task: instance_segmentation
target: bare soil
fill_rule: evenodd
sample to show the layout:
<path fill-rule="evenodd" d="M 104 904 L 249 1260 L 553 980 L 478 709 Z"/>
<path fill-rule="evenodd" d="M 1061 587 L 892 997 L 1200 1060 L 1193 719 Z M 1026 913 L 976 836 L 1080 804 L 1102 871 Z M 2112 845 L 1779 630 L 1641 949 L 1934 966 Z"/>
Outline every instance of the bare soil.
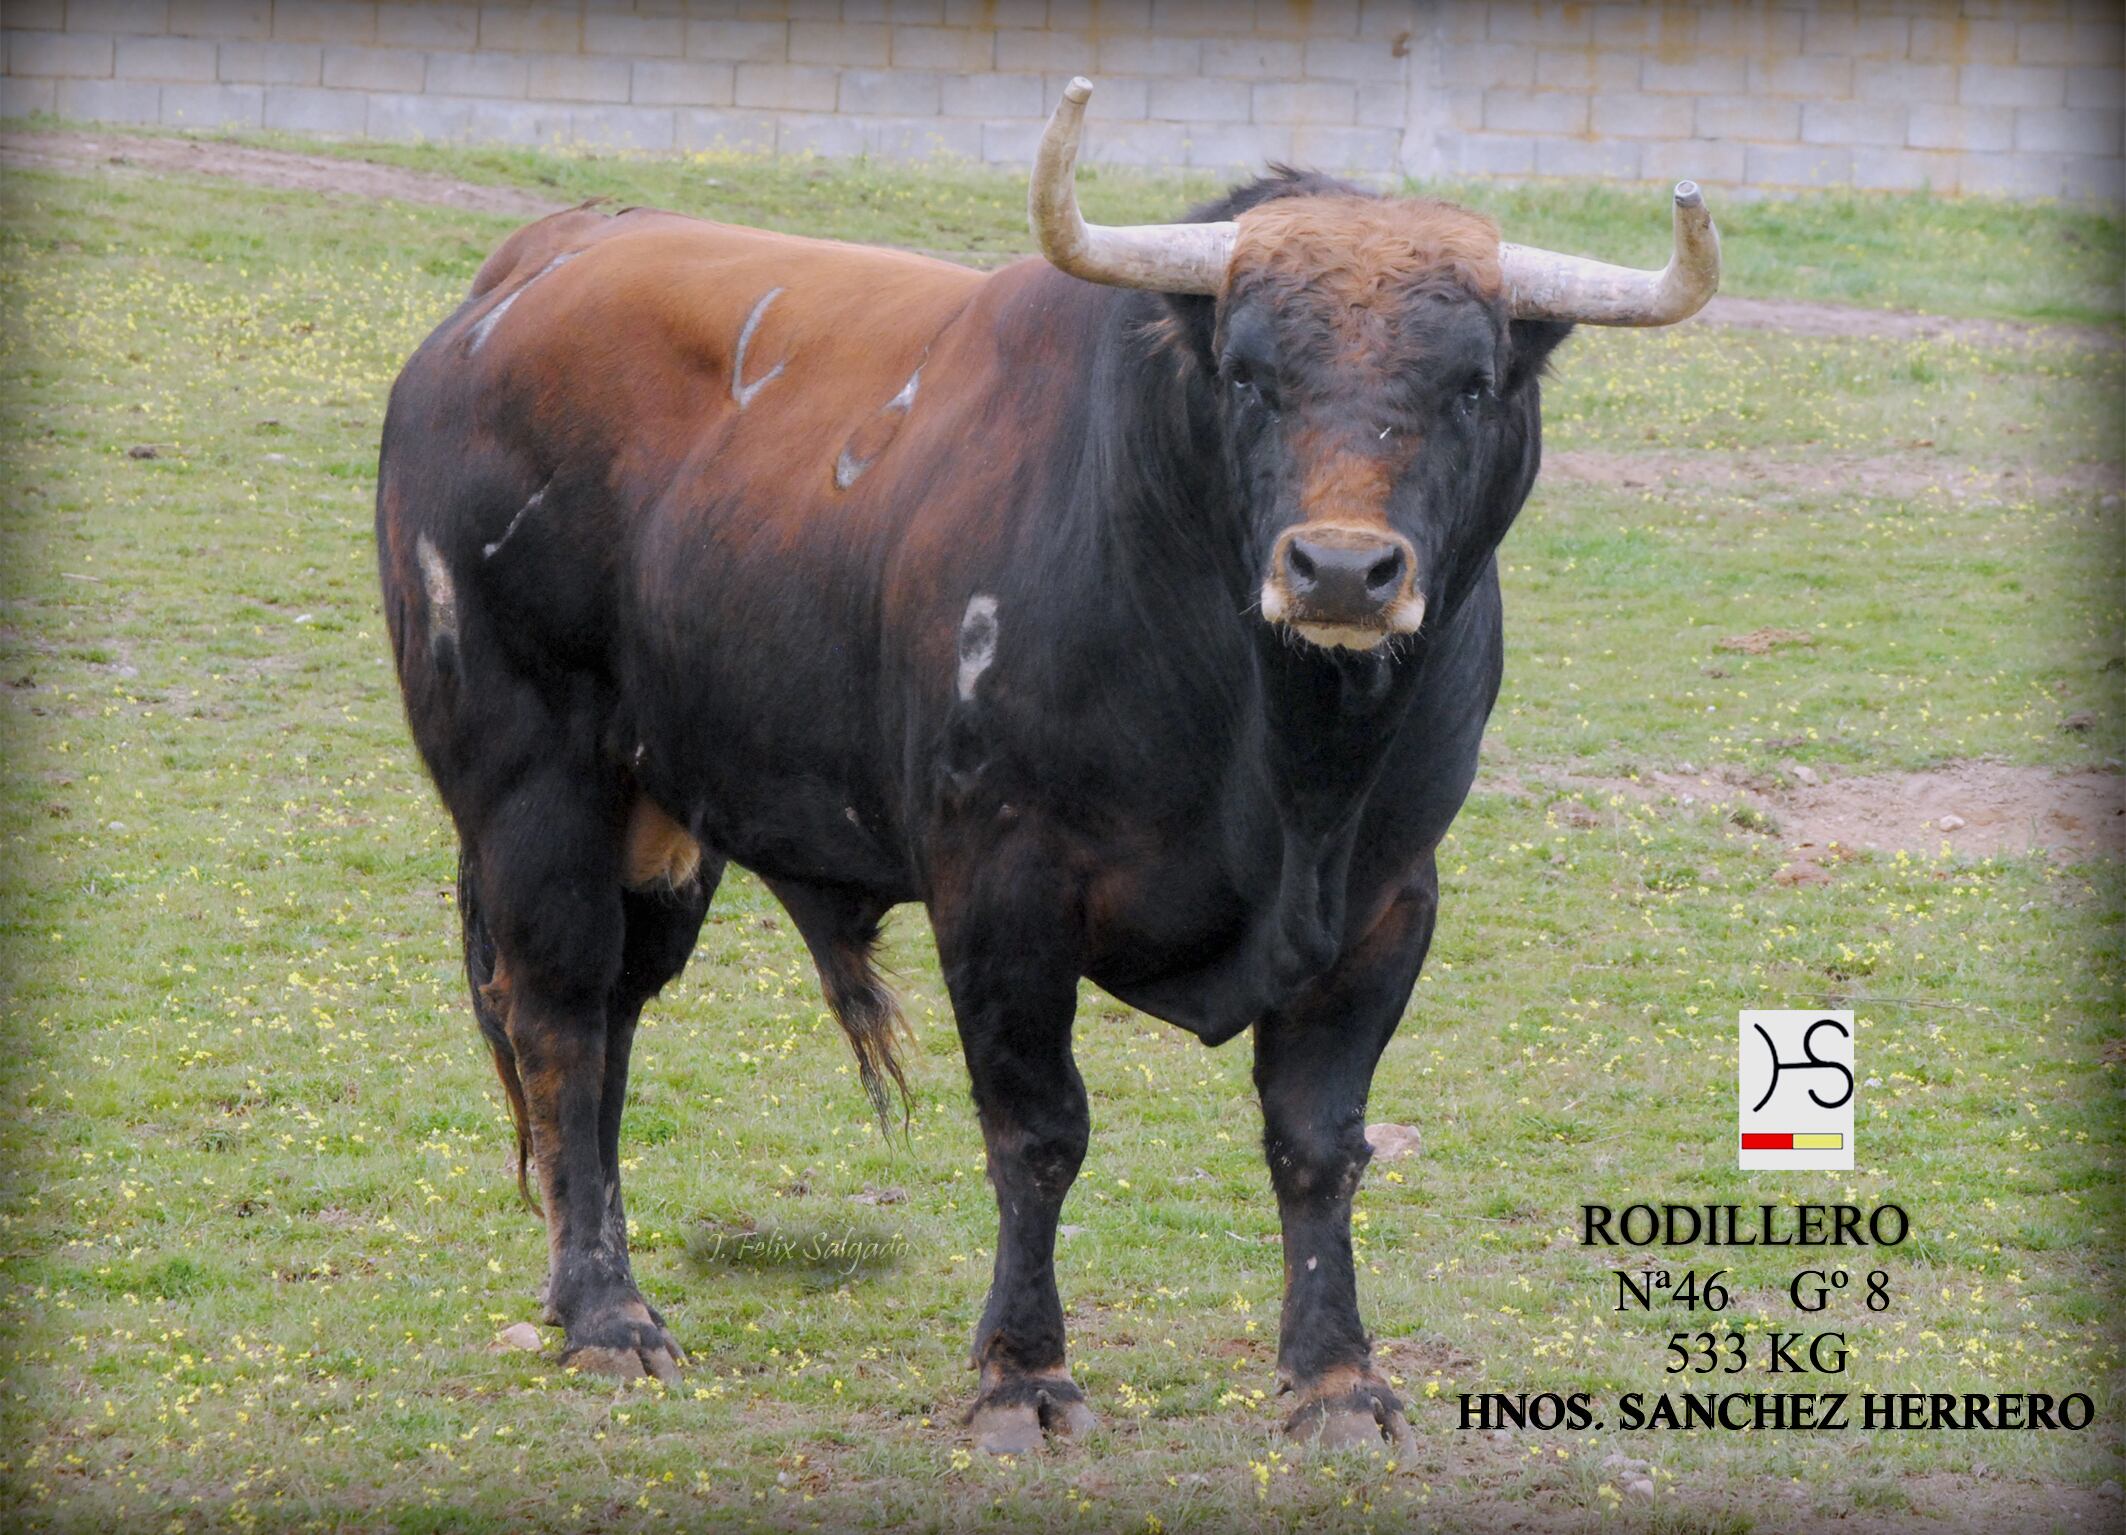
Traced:
<path fill-rule="evenodd" d="M 174 172 L 239 180 L 253 185 L 359 198 L 386 198 L 531 218 L 567 205 L 526 189 L 462 181 L 440 174 L 345 158 L 245 146 L 216 141 L 103 132 L 60 131 L 0 134 L 0 167 L 77 171 L 97 168 L 150 173 Z M 1768 300 L 1721 296 L 1712 300 L 1696 323 L 1840 338 L 1955 340 L 1990 347 L 2065 343 L 2112 350 L 2126 343 L 2119 335 L 2098 328 L 1951 317 L 1793 300 Z M 996 255 L 931 252 L 984 267 L 999 263 Z"/>
<path fill-rule="evenodd" d="M 154 174 L 170 172 L 238 180 L 256 186 L 363 199 L 388 199 L 531 217 L 555 211 L 567 205 L 520 188 L 472 183 L 435 173 L 363 161 L 193 139 L 102 133 L 0 133 L 0 168 L 30 168 L 69 171 L 102 169 Z"/>
<path fill-rule="evenodd" d="M 2126 857 L 2126 774 L 2096 769 L 2062 771 L 1984 761 L 1965 761 L 1923 771 L 1855 775 L 1790 785 L 1737 779 L 1722 773 L 1656 771 L 1628 779 L 1569 774 L 1543 776 L 1543 782 L 1599 800 L 1618 793 L 1634 799 L 1723 804 L 1756 813 L 1788 849 L 1792 860 L 1781 875 L 1786 884 L 1819 883 L 1841 856 L 1862 852 L 1934 854 L 1945 844 L 1965 857 L 2042 852 L 2064 861 L 2093 856 Z"/>
<path fill-rule="evenodd" d="M 1941 458 L 1931 442 L 1915 441 L 1905 451 L 1873 455 L 1815 452 L 1801 459 L 1763 453 L 1631 452 L 1585 449 L 1546 451 L 1542 464 L 1546 477 L 1560 477 L 1615 490 L 1666 491 L 1685 488 L 1704 496 L 1728 495 L 1744 500 L 1772 502 L 1827 493 L 1907 501 L 1932 492 L 1962 503 L 2012 502 L 2074 494 L 2119 494 L 2126 486 L 2126 475 L 2118 464 L 2061 462 L 2035 467 L 2001 464 L 1971 465 Z"/>
<path fill-rule="evenodd" d="M 1774 330 L 1790 334 L 1848 339 L 1957 341 L 1989 347 L 2068 343 L 2107 350 L 2122 346 L 2122 337 L 2097 327 L 1956 317 L 1797 300 L 1767 300 L 1717 295 L 1698 316 L 1698 322 L 1739 328 Z"/>

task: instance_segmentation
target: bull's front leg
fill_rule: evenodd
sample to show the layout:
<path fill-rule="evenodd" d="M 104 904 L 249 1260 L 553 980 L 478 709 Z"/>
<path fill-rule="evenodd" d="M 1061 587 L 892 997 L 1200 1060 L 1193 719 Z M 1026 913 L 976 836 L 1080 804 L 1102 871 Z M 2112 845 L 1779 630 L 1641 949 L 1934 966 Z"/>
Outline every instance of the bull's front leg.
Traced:
<path fill-rule="evenodd" d="M 1371 1342 L 1360 1319 L 1350 1229 L 1353 1200 L 1371 1153 L 1364 1136 L 1367 1097 L 1376 1062 L 1399 1021 L 1430 938 L 1437 888 L 1428 875 L 1404 893 L 1331 974 L 1284 1012 L 1267 1016 L 1255 1026 L 1255 1077 L 1264 1115 L 1266 1153 L 1282 1224 L 1285 1281 L 1278 1354 L 1279 1389 L 1297 1400 L 1285 1426 L 1289 1436 L 1335 1448 L 1389 1444 L 1401 1452 L 1412 1444 L 1402 1402 L 1373 1366 Z"/>
<path fill-rule="evenodd" d="M 1061 938 L 1067 924 L 1043 912 L 978 896 L 961 904 L 961 918 L 940 920 L 940 952 L 970 1075 L 1000 1217 L 992 1283 L 973 1344 L 972 1366 L 979 1371 L 978 1395 L 967 1419 L 982 1451 L 1021 1455 L 1040 1449 L 1045 1433 L 1072 1436 L 1086 1434 L 1096 1421 L 1066 1366 L 1064 1316 L 1053 1268 L 1059 1213 L 1088 1147 L 1089 1115 L 1086 1093 L 1070 1049 L 1078 977 Z M 1012 882 L 999 879 L 990 889 L 995 896 Z"/>

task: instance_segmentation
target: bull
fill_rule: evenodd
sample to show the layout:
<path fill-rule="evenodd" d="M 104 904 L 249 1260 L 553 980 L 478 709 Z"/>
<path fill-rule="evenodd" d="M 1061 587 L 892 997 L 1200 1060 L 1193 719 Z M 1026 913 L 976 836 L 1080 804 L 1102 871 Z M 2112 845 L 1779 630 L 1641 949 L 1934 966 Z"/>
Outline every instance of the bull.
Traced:
<path fill-rule="evenodd" d="M 511 235 L 396 380 L 383 433 L 376 509 L 383 602 L 412 736 L 459 835 L 459 907 L 472 1006 L 539 1185 L 550 1250 L 545 1300 L 571 1366 L 670 1379 L 684 1356 L 631 1274 L 618 1154 L 631 1049 L 642 1007 L 683 967 L 727 862 L 755 871 L 791 915 L 880 1113 L 900 1079 L 894 1000 L 871 961 L 883 916 L 903 902 L 927 907 L 969 1074 L 999 1216 L 992 1283 L 973 1339 L 975 1439 L 990 1452 L 1025 1452 L 1095 1421 L 1069 1370 L 1053 1258 L 1059 1212 L 1088 1146 L 1088 1100 L 1071 1049 L 1079 978 L 1216 1046 L 1249 1029 L 1286 1268 L 1276 1370 L 1295 1435 L 1341 1444 L 1407 1441 L 1405 1410 L 1375 1366 L 1358 1305 L 1350 1232 L 1370 1078 L 1411 997 L 1438 913 L 1436 850 L 1469 790 L 1503 669 L 1497 549 L 1536 480 L 1545 363 L 1575 323 L 1664 326 L 1696 312 L 1718 282 L 1718 238 L 1695 186 L 1676 187 L 1672 260 L 1647 273 L 1510 244 L 1479 214 L 1279 167 L 1172 226 L 1096 228 L 1079 216 L 1073 170 L 1090 84 L 1075 80 L 1049 123 L 1030 181 L 1030 219 L 1042 253 L 987 275 L 917 255 L 736 228 L 653 210 L 570 210 Z"/>

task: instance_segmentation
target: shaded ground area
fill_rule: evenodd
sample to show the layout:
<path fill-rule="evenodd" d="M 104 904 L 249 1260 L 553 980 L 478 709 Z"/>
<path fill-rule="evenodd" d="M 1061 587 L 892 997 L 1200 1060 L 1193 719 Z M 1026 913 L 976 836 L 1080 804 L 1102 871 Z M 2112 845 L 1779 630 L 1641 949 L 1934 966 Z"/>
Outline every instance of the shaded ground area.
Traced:
<path fill-rule="evenodd" d="M 0 133 L 0 167 L 75 171 L 99 169 L 152 173 L 171 172 L 233 179 L 255 186 L 361 198 L 385 198 L 533 218 L 570 205 L 521 188 L 466 181 L 432 172 L 353 159 L 195 139 L 99 132 Z M 2095 327 L 2033 324 L 1872 309 L 1826 303 L 1719 296 L 1699 316 L 1699 323 L 1840 338 L 1956 340 L 1976 345 L 1999 346 L 2067 343 L 2112 350 L 2126 343 L 2119 336 Z M 925 252 L 987 268 L 1010 258 L 993 254 L 931 250 Z"/>

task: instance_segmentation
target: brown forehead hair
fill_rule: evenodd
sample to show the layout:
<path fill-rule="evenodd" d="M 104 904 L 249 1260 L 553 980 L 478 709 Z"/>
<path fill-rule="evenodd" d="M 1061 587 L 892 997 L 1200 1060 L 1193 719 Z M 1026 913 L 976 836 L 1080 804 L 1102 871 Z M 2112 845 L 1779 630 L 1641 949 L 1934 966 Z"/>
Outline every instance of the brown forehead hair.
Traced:
<path fill-rule="evenodd" d="M 1379 310 L 1418 283 L 1451 280 L 1489 301 L 1500 290 L 1499 233 L 1490 218 L 1451 204 L 1425 199 L 1390 199 L 1333 193 L 1272 199 L 1240 214 L 1231 268 L 1235 288 L 1266 279 L 1280 287 L 1315 289 L 1348 311 Z"/>

